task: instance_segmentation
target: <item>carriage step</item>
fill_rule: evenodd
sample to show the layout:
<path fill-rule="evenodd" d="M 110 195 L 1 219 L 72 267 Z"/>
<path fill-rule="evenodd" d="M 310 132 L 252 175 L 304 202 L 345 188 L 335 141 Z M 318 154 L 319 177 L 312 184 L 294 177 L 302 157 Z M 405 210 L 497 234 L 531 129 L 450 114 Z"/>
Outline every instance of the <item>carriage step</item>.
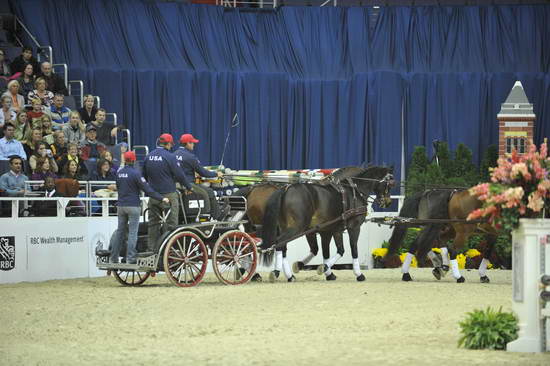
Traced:
<path fill-rule="evenodd" d="M 155 254 L 154 252 L 141 252 L 137 254 L 137 257 L 142 258 L 151 256 Z"/>
<path fill-rule="evenodd" d="M 96 250 L 96 256 L 101 257 L 106 257 L 110 256 L 111 252 L 110 250 L 98 249 L 100 250 Z"/>
<path fill-rule="evenodd" d="M 144 266 L 135 264 L 119 263 L 106 263 L 104 264 L 99 264 L 98 263 L 97 268 L 101 270 L 114 271 L 112 270 L 133 271 L 146 272 L 155 270 L 155 268 L 150 266 Z"/>

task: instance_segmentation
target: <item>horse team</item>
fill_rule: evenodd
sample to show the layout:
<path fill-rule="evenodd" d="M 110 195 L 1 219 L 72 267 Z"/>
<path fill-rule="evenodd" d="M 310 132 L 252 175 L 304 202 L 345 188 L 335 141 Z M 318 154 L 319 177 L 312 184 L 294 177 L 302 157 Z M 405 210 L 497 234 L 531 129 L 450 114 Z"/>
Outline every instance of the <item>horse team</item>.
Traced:
<path fill-rule="evenodd" d="M 375 202 L 381 207 L 387 207 L 391 204 L 390 191 L 395 184 L 392 167 L 370 166 L 366 168 L 358 167 L 340 168 L 321 181 L 287 184 L 280 184 L 269 182 L 247 187 L 240 193 L 248 198 L 247 214 L 250 227 L 246 229 L 262 238 L 261 250 L 264 265 L 270 266 L 274 263 L 274 268 L 270 273 L 270 281 L 275 280 L 282 272 L 290 283 L 296 280 L 295 275 L 318 254 L 317 232 L 321 238 L 323 265 L 319 266 L 318 273 L 325 275 L 326 280 L 336 280 L 332 268 L 344 253 L 343 231 L 348 230 L 353 272 L 358 282 L 366 279 L 360 270 L 357 247 L 361 225 L 365 220 L 366 206 Z M 414 219 L 421 219 L 428 222 L 409 249 L 402 266 L 402 281 L 412 281 L 409 270 L 412 257 L 422 258 L 427 255 L 434 267 L 432 273 L 439 281 L 450 269 L 458 284 L 465 281 L 459 270 L 456 256 L 471 235 L 477 232 L 486 233 L 488 244 L 479 268 L 480 282 L 489 283 L 487 272 L 488 257 L 498 235 L 488 223 L 474 224 L 464 222 L 469 213 L 482 205 L 475 197 L 470 196 L 467 190 L 433 189 L 406 198 L 398 216 Z M 397 224 L 390 238 L 388 252 L 384 259 L 386 267 L 395 267 L 402 264 L 397 254 L 402 245 L 407 229 L 415 223 Z M 290 265 L 286 257 L 287 242 L 304 234 L 311 252 L 302 260 Z M 338 252 L 331 258 L 329 249 L 333 238 Z M 441 260 L 431 249 L 434 244 L 441 247 Z M 449 247 L 436 243 L 444 243 L 452 239 L 454 244 Z"/>

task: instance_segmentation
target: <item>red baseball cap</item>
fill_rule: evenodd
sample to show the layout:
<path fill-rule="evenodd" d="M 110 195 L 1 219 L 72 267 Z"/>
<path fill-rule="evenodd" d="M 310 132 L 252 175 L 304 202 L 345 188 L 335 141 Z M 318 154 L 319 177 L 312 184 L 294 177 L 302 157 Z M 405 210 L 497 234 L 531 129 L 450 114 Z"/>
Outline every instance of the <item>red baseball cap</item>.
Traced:
<path fill-rule="evenodd" d="M 163 133 L 165 134 L 160 135 L 159 140 L 160 143 L 174 143 L 172 135 L 167 133 Z"/>
<path fill-rule="evenodd" d="M 123 154 L 125 161 L 129 162 L 132 161 L 136 161 L 136 155 L 134 151 L 128 151 Z"/>
<path fill-rule="evenodd" d="M 194 138 L 192 134 L 182 134 L 180 138 L 180 143 L 184 144 L 187 143 L 198 143 L 199 141 L 198 139 Z"/>

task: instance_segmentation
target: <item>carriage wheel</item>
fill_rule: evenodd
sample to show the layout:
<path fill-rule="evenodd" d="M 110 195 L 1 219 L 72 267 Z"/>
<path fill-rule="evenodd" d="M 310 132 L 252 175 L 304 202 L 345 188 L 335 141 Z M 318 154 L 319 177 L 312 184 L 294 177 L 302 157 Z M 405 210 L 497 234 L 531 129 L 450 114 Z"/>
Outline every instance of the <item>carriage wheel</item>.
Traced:
<path fill-rule="evenodd" d="M 206 271 L 208 262 L 208 252 L 206 247 L 202 240 L 195 234 L 191 232 L 185 231 L 175 234 L 169 241 L 164 250 L 164 269 L 169 279 L 176 285 L 182 287 L 191 287 L 197 285 L 202 279 Z"/>
<path fill-rule="evenodd" d="M 257 267 L 258 257 L 255 241 L 247 234 L 243 232 L 235 230 L 236 231 L 230 231 L 222 235 L 217 241 L 212 252 L 212 261 L 215 273 L 219 280 L 224 283 L 230 285 L 237 285 L 247 283 L 254 275 Z"/>
<path fill-rule="evenodd" d="M 119 283 L 125 286 L 138 286 L 144 283 L 150 276 L 150 272 L 137 271 L 131 270 L 113 270 L 113 274 Z"/>

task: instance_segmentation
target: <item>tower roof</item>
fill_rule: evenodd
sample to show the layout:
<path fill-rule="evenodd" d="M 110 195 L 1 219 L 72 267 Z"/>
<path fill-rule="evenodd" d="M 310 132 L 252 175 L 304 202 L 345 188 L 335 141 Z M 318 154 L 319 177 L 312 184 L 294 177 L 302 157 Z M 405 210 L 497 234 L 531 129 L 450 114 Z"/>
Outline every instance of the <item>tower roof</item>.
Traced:
<path fill-rule="evenodd" d="M 535 117 L 533 110 L 533 105 L 529 101 L 525 93 L 523 86 L 520 81 L 516 81 L 505 102 L 501 104 L 501 109 L 497 117 L 512 117 L 516 116 L 521 117 Z"/>

